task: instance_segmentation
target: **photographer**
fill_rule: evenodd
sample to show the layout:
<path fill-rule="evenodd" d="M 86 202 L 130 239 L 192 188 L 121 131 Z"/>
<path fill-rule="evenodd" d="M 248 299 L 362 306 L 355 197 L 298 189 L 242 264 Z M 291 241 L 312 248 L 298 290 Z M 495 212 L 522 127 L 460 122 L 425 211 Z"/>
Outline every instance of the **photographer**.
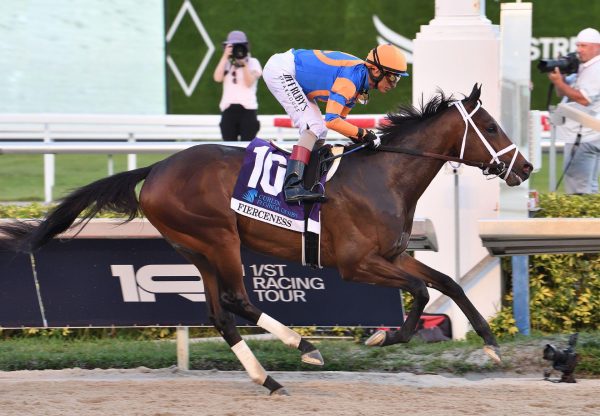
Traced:
<path fill-rule="evenodd" d="M 224 52 L 214 72 L 213 77 L 216 82 L 223 83 L 223 94 L 220 102 L 221 118 L 220 126 L 223 140 L 228 141 L 245 141 L 254 139 L 259 130 L 260 126 L 257 116 L 258 103 L 256 94 L 257 88 L 257 82 L 261 75 L 262 68 L 258 60 L 250 56 L 248 39 L 243 31 L 233 31 L 228 34 L 227 40 L 223 42 Z"/>
<path fill-rule="evenodd" d="M 598 176 L 600 164 L 600 132 L 582 126 L 578 123 L 567 118 L 564 125 L 557 126 L 556 130 L 557 138 L 564 140 L 565 192 L 569 194 L 589 194 L 598 192 Z M 558 96 L 563 97 L 562 102 L 576 102 L 587 107 L 592 111 L 600 112 L 600 34 L 596 29 L 586 28 L 579 33 L 576 40 L 577 52 L 580 63 L 576 74 L 566 77 L 556 68 L 547 75 L 555 87 Z"/>

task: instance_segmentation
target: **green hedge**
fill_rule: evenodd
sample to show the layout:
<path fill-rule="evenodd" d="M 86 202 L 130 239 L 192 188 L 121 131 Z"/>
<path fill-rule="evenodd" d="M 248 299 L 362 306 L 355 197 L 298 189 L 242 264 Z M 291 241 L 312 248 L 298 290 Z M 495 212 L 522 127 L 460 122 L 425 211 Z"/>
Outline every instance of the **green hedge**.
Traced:
<path fill-rule="evenodd" d="M 532 329 L 546 333 L 569 332 L 588 330 L 596 330 L 600 328 L 600 254 L 579 254 L 529 256 L 530 321 Z M 574 196 L 551 193 L 540 195 L 540 205 L 541 209 L 535 217 L 555 217 L 600 218 L 600 195 L 590 195 Z M 499 335 L 519 333 L 513 317 L 512 301 L 513 301 L 510 261 L 504 260 L 502 269 L 509 277 L 507 290 L 502 311 L 491 322 L 492 329 Z"/>

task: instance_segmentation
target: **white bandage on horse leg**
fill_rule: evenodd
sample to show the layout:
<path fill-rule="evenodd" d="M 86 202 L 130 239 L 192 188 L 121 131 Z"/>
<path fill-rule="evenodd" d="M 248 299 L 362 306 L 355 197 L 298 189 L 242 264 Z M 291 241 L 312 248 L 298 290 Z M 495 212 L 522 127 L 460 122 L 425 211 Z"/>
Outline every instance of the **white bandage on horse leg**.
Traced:
<path fill-rule="evenodd" d="M 267 373 L 259 362 L 254 355 L 243 339 L 231 348 L 234 353 L 242 364 L 252 380 L 254 382 L 257 384 L 262 385 L 265 381 L 267 377 Z"/>
<path fill-rule="evenodd" d="M 262 313 L 257 323 L 258 326 L 266 330 L 277 337 L 285 344 L 296 349 L 299 345 L 301 340 L 301 336 L 297 333 L 266 314 Z"/>

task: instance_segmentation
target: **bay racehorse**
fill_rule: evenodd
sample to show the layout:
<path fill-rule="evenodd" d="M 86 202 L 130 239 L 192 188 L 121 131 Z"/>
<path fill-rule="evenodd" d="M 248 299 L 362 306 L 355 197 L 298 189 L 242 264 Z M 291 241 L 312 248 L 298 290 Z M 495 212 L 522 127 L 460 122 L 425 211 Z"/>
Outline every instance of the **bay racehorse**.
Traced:
<path fill-rule="evenodd" d="M 403 326 L 398 331 L 376 332 L 365 342 L 372 347 L 408 342 L 414 334 L 421 314 L 429 299 L 427 287 L 435 288 L 455 301 L 484 342 L 484 349 L 495 361 L 500 361 L 498 346 L 488 324 L 453 279 L 421 263 L 406 253 L 417 201 L 446 161 L 460 162 L 481 168 L 484 174 L 499 176 L 510 186 L 518 185 L 528 178 L 533 167 L 518 151 L 493 118 L 480 106 L 480 86 L 475 85 L 470 95 L 460 101 L 440 93 L 418 107 L 401 106 L 396 113 L 388 114 L 387 123 L 381 128 L 382 145 L 375 150 L 366 148 L 344 157 L 336 173 L 327 185 L 328 202 L 322 205 L 321 264 L 337 268 L 344 280 L 397 288 L 412 293 L 414 301 Z M 235 325 L 235 314 L 279 337 L 286 345 L 299 349 L 304 363 L 323 365 L 321 354 L 313 345 L 294 331 L 262 312 L 250 302 L 243 281 L 240 247 L 244 245 L 252 250 L 293 261 L 301 260 L 301 234 L 236 214 L 230 207 L 233 189 L 244 158 L 244 149 L 222 145 L 206 144 L 189 148 L 152 165 L 102 179 L 73 191 L 41 221 L 13 222 L 0 230 L 5 236 L 4 242 L 17 251 L 32 252 L 74 224 L 89 219 L 103 210 L 115 211 L 131 219 L 141 213 L 154 225 L 174 248 L 198 268 L 203 279 L 211 321 L 239 359 L 253 381 L 267 388 L 273 394 L 286 394 L 285 389 L 266 372 L 241 337 Z M 136 185 L 144 180 L 143 185 L 136 198 Z"/>

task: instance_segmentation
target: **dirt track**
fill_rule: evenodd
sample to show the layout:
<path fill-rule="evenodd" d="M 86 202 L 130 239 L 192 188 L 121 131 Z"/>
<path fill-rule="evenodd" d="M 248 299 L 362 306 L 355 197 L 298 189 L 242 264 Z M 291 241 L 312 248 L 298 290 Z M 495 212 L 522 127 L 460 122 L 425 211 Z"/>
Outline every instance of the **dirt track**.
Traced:
<path fill-rule="evenodd" d="M 141 368 L 133 370 L 61 370 L 0 372 L 0 415 L 113 415 L 124 416 L 135 415 L 154 416 L 195 415 L 260 416 L 304 415 L 386 415 L 407 413 L 413 415 L 582 415 L 600 414 L 600 380 L 581 380 L 576 384 L 556 384 L 542 381 L 540 377 L 495 377 L 474 379 L 400 373 L 300 372 L 273 372 L 274 378 L 285 385 L 291 397 L 268 397 L 266 389 L 251 383 L 244 372 L 191 371 L 183 372 L 169 369 L 153 370 Z"/>

